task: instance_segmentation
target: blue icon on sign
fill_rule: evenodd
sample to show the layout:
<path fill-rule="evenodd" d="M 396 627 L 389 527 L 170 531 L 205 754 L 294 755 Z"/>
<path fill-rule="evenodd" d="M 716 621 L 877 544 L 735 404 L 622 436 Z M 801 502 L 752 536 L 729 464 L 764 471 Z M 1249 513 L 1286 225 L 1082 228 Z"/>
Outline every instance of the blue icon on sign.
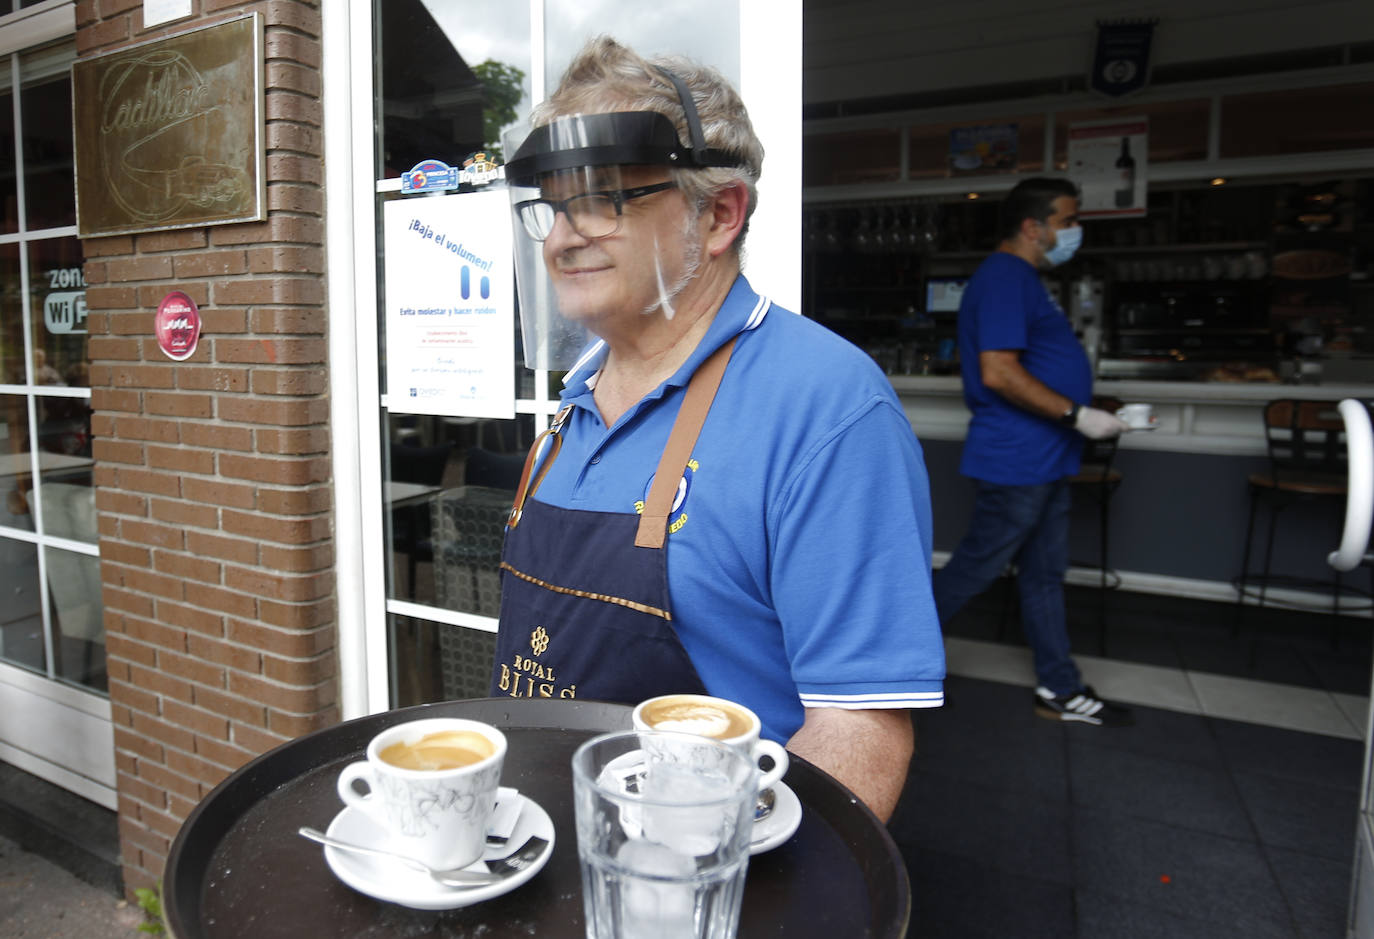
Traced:
<path fill-rule="evenodd" d="M 460 272 L 460 295 L 465 301 L 471 297 L 471 269 L 464 264 Z M 490 277 L 483 275 L 479 282 L 479 291 L 481 298 L 485 300 L 490 298 Z"/>

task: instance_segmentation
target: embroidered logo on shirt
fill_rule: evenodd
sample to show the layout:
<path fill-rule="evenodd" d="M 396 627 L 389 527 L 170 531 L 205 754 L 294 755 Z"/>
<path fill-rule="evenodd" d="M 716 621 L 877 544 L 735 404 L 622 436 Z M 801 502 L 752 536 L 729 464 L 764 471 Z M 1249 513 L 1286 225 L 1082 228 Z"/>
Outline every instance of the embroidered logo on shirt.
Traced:
<path fill-rule="evenodd" d="M 684 511 L 692 486 L 695 473 L 699 468 L 699 463 L 692 458 L 686 464 L 683 475 L 679 482 L 669 514 L 668 533 L 675 533 L 686 524 L 689 515 Z M 656 474 L 650 476 L 644 487 L 642 498 L 635 501 L 634 507 L 637 514 L 642 514 Z"/>

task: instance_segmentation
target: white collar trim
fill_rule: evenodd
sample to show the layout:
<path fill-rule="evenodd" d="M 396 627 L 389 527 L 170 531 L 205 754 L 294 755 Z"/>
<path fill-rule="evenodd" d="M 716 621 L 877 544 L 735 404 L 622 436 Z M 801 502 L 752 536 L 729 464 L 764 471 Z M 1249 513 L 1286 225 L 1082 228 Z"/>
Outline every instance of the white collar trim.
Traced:
<path fill-rule="evenodd" d="M 597 339 L 564 374 L 563 383 L 566 387 L 569 378 L 585 367 L 591 362 L 605 354 L 606 348 L 605 340 Z M 766 297 L 759 294 L 756 304 L 746 321 L 741 331 L 751 331 L 761 324 L 771 308 L 772 302 Z M 601 374 L 600 367 L 584 381 L 588 390 L 594 390 Z"/>

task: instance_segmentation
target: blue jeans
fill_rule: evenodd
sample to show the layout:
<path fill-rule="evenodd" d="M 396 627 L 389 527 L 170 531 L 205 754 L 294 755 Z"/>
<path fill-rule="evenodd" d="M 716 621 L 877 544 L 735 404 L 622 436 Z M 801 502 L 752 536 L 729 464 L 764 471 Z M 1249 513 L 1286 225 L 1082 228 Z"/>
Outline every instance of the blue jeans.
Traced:
<path fill-rule="evenodd" d="M 1014 559 L 1016 566 L 1023 632 L 1032 651 L 1038 683 L 1059 695 L 1082 688 L 1079 672 L 1071 657 L 1066 625 L 1063 583 L 1068 564 L 1068 527 L 1071 496 L 1067 483 L 1061 480 L 1038 485 L 1006 486 L 979 481 L 970 526 L 946 565 L 934 575 L 933 589 L 939 617 L 942 624 L 996 580 Z"/>

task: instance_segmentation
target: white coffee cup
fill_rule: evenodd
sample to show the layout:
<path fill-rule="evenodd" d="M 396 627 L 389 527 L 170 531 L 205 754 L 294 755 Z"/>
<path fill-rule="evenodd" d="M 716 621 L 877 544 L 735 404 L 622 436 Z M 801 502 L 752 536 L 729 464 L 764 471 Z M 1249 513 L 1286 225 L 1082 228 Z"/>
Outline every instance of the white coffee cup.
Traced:
<path fill-rule="evenodd" d="M 759 790 L 764 790 L 781 780 L 789 765 L 788 753 L 779 743 L 760 738 L 761 722 L 752 710 L 735 702 L 712 696 L 688 694 L 670 694 L 644 700 L 635 707 L 632 717 L 636 731 L 652 730 L 695 734 L 717 740 L 753 759 L 757 763 L 760 757 L 769 756 L 774 765 L 768 770 L 760 770 Z"/>
<path fill-rule="evenodd" d="M 337 781 L 337 793 L 346 804 L 367 812 L 392 836 L 389 848 L 439 868 L 461 867 L 473 862 L 483 853 L 487 825 L 493 812 L 507 745 L 505 736 L 497 728 L 477 721 L 455 718 L 432 718 L 403 723 L 379 733 L 368 745 L 366 761 L 352 763 L 343 769 Z M 353 784 L 361 779 L 370 791 L 363 796 Z"/>
<path fill-rule="evenodd" d="M 1152 422 L 1152 405 L 1147 403 L 1131 403 L 1124 405 L 1115 412 L 1117 417 L 1133 428 L 1138 429 L 1150 426 Z"/>

